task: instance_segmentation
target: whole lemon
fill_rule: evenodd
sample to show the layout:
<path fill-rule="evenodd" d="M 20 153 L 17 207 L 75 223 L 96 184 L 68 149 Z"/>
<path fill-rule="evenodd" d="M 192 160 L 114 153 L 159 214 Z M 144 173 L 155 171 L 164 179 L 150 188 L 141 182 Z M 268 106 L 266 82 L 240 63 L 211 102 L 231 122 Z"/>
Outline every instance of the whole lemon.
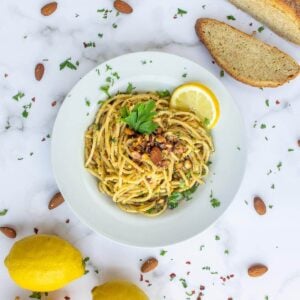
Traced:
<path fill-rule="evenodd" d="M 132 283 L 125 281 L 117 280 L 119 281 L 111 281 L 103 284 L 99 286 L 93 288 L 92 292 L 93 298 L 93 300 L 129 300 L 149 300 L 149 299 L 145 293 L 138 287 Z"/>
<path fill-rule="evenodd" d="M 84 268 L 82 260 L 82 256 L 80 252 L 68 242 L 57 236 L 51 235 L 44 235 L 40 234 L 36 235 L 30 236 L 18 241 L 14 244 L 5 260 L 5 264 L 12 279 L 21 287 L 28 290 L 41 292 L 46 291 L 51 291 L 56 290 L 66 285 L 71 281 L 80 277 L 84 274 Z"/>

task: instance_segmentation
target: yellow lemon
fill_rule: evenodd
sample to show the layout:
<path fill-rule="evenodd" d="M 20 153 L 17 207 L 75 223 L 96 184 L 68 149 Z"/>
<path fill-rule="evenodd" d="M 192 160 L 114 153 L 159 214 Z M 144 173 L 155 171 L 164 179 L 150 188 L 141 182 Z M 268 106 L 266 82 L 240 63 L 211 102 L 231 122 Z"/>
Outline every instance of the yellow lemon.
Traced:
<path fill-rule="evenodd" d="M 96 287 L 92 290 L 93 300 L 129 300 L 149 300 L 149 299 L 145 293 L 138 287 L 132 283 L 125 281 L 117 280 L 119 281 L 113 281 L 105 283 L 102 285 Z"/>
<path fill-rule="evenodd" d="M 33 291 L 51 291 L 56 290 L 66 285 L 71 281 L 80 277 L 84 274 L 84 268 L 81 253 L 68 242 L 56 236 L 50 235 L 39 235 L 30 236 L 18 241 L 14 244 L 5 260 L 5 264 L 11 277 L 20 287 Z"/>
<path fill-rule="evenodd" d="M 219 119 L 220 115 L 220 108 L 219 103 L 215 95 L 209 88 L 202 84 L 197 82 L 191 82 L 180 86 L 176 88 L 172 95 L 171 100 L 170 106 L 178 110 L 188 111 L 192 111 L 198 116 L 205 126 L 209 129 L 213 128 L 217 123 Z"/>

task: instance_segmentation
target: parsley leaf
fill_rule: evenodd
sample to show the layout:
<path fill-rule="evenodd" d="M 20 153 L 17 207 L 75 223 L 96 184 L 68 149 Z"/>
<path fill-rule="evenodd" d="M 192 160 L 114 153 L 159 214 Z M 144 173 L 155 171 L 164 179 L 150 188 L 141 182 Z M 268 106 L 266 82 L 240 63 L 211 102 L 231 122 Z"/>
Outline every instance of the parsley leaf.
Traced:
<path fill-rule="evenodd" d="M 264 26 L 262 26 L 258 28 L 258 32 L 260 32 L 260 33 L 265 29 Z"/>
<path fill-rule="evenodd" d="M 177 10 L 177 14 L 181 16 L 184 16 L 182 15 L 187 14 L 187 11 L 179 8 Z"/>
<path fill-rule="evenodd" d="M 5 216 L 8 211 L 8 209 L 4 209 L 0 211 L 0 216 Z"/>
<path fill-rule="evenodd" d="M 157 124 L 152 121 L 153 117 L 156 115 L 155 108 L 155 103 L 153 100 L 149 100 L 148 102 L 142 103 L 137 104 L 129 113 L 128 108 L 122 108 L 120 112 L 121 117 L 122 121 L 126 123 L 132 129 L 137 132 L 144 134 L 150 134 L 154 131 L 155 131 L 158 126 Z"/>
<path fill-rule="evenodd" d="M 24 93 L 19 91 L 17 94 L 12 97 L 14 100 L 18 101 L 26 95 Z"/>
<path fill-rule="evenodd" d="M 182 192 L 173 192 L 168 199 L 168 206 L 171 210 L 172 209 L 176 208 L 181 200 L 185 199 L 186 201 L 191 200 L 191 195 L 195 192 L 198 187 L 198 184 L 195 184 L 194 186 L 189 189 Z"/>
<path fill-rule="evenodd" d="M 170 91 L 166 89 L 167 90 L 162 90 L 156 91 L 156 94 L 160 97 L 162 98 L 171 96 Z"/>
<path fill-rule="evenodd" d="M 225 73 L 224 70 L 221 70 L 220 73 L 220 77 L 224 77 Z"/>
<path fill-rule="evenodd" d="M 128 83 L 128 85 L 126 91 L 127 94 L 131 94 L 132 92 L 135 88 L 132 84 L 133 83 Z"/>
<path fill-rule="evenodd" d="M 109 88 L 109 85 L 104 85 L 100 87 L 100 90 L 104 92 L 108 97 L 110 97 L 109 90 L 110 86 Z"/>
<path fill-rule="evenodd" d="M 232 15 L 230 15 L 226 17 L 228 18 L 226 19 L 231 20 L 236 20 L 236 18 Z"/>
<path fill-rule="evenodd" d="M 32 292 L 32 294 L 28 297 L 30 298 L 37 299 L 41 299 L 41 292 Z"/>
<path fill-rule="evenodd" d="M 181 278 L 179 280 L 182 284 L 183 288 L 187 288 L 187 284 L 185 279 Z"/>
<path fill-rule="evenodd" d="M 163 256 L 169 251 L 167 251 L 162 249 L 160 252 L 160 255 Z"/>
<path fill-rule="evenodd" d="M 213 197 L 210 201 L 213 208 L 219 207 L 221 203 L 220 202 L 218 199 L 214 198 Z"/>
<path fill-rule="evenodd" d="M 71 57 L 70 57 L 60 64 L 60 70 L 62 70 L 67 67 L 68 68 L 72 70 L 77 70 L 77 69 L 76 65 L 71 62 Z M 77 66 L 79 64 L 78 62 Z"/>

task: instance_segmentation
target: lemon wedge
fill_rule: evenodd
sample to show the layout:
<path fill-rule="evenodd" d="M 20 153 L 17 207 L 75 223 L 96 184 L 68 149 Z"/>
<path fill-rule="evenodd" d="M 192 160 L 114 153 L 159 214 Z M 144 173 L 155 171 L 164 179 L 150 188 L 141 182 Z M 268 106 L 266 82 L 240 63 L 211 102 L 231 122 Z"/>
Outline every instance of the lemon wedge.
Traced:
<path fill-rule="evenodd" d="M 209 129 L 213 128 L 217 123 L 219 119 L 220 115 L 220 108 L 219 103 L 216 97 L 212 91 L 206 86 L 200 83 L 196 82 L 191 82 L 182 85 L 175 89 L 172 95 L 171 100 L 170 106 L 178 110 L 195 112 L 194 113 L 198 116 L 205 126 Z"/>

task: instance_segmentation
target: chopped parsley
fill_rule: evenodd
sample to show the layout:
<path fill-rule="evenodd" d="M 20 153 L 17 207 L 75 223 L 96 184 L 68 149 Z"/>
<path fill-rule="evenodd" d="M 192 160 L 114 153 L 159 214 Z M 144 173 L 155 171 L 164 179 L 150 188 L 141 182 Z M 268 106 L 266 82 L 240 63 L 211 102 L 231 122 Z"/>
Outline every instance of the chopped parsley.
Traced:
<path fill-rule="evenodd" d="M 179 280 L 182 284 L 183 288 L 187 288 L 188 285 L 187 284 L 185 279 L 181 278 Z"/>
<path fill-rule="evenodd" d="M 260 26 L 258 29 L 259 34 L 260 33 L 265 29 L 264 26 Z"/>
<path fill-rule="evenodd" d="M 7 214 L 8 210 L 9 209 L 4 209 L 0 211 L 0 216 L 5 216 Z"/>
<path fill-rule="evenodd" d="M 293 148 L 289 148 L 288 151 L 289 152 L 293 152 L 295 150 Z"/>
<path fill-rule="evenodd" d="M 271 189 L 275 189 L 275 185 L 273 183 L 271 186 Z"/>
<path fill-rule="evenodd" d="M 177 15 L 180 15 L 181 17 L 186 14 L 187 14 L 187 11 L 180 8 L 178 8 L 177 11 Z"/>
<path fill-rule="evenodd" d="M 162 249 L 160 252 L 160 256 L 164 256 L 168 251 Z"/>
<path fill-rule="evenodd" d="M 106 64 L 106 72 L 113 69 L 112 68 L 110 65 Z"/>
<path fill-rule="evenodd" d="M 91 259 L 89 257 L 85 257 L 82 261 L 83 266 L 85 270 L 84 274 L 86 274 L 90 271 L 86 270 L 86 263 Z"/>
<path fill-rule="evenodd" d="M 282 163 L 283 162 L 279 162 L 277 165 L 278 172 L 279 171 L 281 171 Z"/>
<path fill-rule="evenodd" d="M 20 91 L 18 91 L 18 93 L 12 97 L 14 100 L 18 101 L 26 95 L 22 92 Z"/>
<path fill-rule="evenodd" d="M 90 101 L 87 99 L 85 99 L 85 103 L 87 107 L 88 106 L 89 108 L 90 104 Z"/>
<path fill-rule="evenodd" d="M 110 86 L 108 85 L 104 85 L 100 87 L 100 90 L 104 92 L 108 97 L 110 97 L 109 90 Z"/>
<path fill-rule="evenodd" d="M 267 127 L 266 124 L 261 124 L 260 128 L 263 129 L 265 129 Z"/>
<path fill-rule="evenodd" d="M 131 94 L 134 89 L 135 89 L 137 88 L 133 86 L 132 83 L 129 82 L 127 87 L 126 92 L 127 94 Z"/>
<path fill-rule="evenodd" d="M 227 249 L 225 249 L 224 254 L 228 254 L 227 255 L 229 254 L 229 250 Z"/>
<path fill-rule="evenodd" d="M 205 246 L 206 245 L 201 245 L 199 249 L 201 252 Z"/>
<path fill-rule="evenodd" d="M 156 91 L 156 93 L 158 96 L 162 98 L 171 96 L 171 95 L 170 91 L 166 89 L 167 90 L 164 90 Z"/>
<path fill-rule="evenodd" d="M 186 78 L 187 77 L 187 73 L 185 73 L 181 75 L 183 76 L 181 77 Z"/>
<path fill-rule="evenodd" d="M 267 98 L 265 101 L 265 104 L 268 108 L 269 106 L 269 100 Z"/>
<path fill-rule="evenodd" d="M 228 18 L 226 19 L 231 20 L 236 20 L 236 18 L 232 15 L 230 15 L 226 17 Z"/>
<path fill-rule="evenodd" d="M 150 134 L 154 131 L 155 131 L 158 126 L 159 125 L 153 122 L 153 118 L 156 114 L 155 109 L 155 103 L 153 100 L 149 100 L 148 102 L 136 104 L 130 113 L 127 107 L 122 107 L 121 112 L 120 110 L 121 120 L 124 122 L 132 129 L 137 132 L 144 134 Z"/>
<path fill-rule="evenodd" d="M 41 292 L 32 292 L 32 294 L 28 297 L 30 298 L 37 299 L 41 299 L 42 295 L 41 296 Z"/>
<path fill-rule="evenodd" d="M 189 189 L 182 192 L 173 192 L 168 199 L 168 207 L 171 209 L 177 208 L 179 204 L 179 202 L 185 199 L 186 201 L 191 200 L 191 196 L 196 190 L 198 188 L 198 184 L 194 184 L 194 186 Z"/>
<path fill-rule="evenodd" d="M 116 23 L 113 23 L 112 26 L 115 30 L 118 26 Z"/>
<path fill-rule="evenodd" d="M 22 113 L 22 116 L 25 118 L 27 118 L 29 114 L 28 110 L 31 108 L 32 104 L 33 103 L 29 103 L 29 104 L 23 106 L 23 110 L 24 109 Z"/>
<path fill-rule="evenodd" d="M 83 42 L 83 44 L 84 48 L 88 48 L 91 47 L 95 48 L 96 46 L 95 42 L 90 42 L 92 41 L 88 42 Z"/>
<path fill-rule="evenodd" d="M 220 237 L 217 235 L 215 235 L 215 240 L 220 240 Z"/>
<path fill-rule="evenodd" d="M 204 126 L 206 127 L 210 124 L 210 120 L 207 118 L 205 118 L 203 122 Z"/>
<path fill-rule="evenodd" d="M 113 72 L 112 75 L 113 76 L 117 79 L 120 79 L 120 77 L 118 73 L 117 72 Z"/>
<path fill-rule="evenodd" d="M 103 38 L 104 33 L 103 35 L 103 33 L 98 33 L 98 37 L 100 38 Z"/>
<path fill-rule="evenodd" d="M 221 70 L 220 73 L 220 77 L 224 77 L 225 73 L 224 74 L 224 70 Z"/>
<path fill-rule="evenodd" d="M 102 14 L 102 18 L 105 19 L 109 18 L 108 17 L 108 14 L 113 12 L 111 11 L 113 10 L 103 9 L 105 8 L 101 9 L 98 9 L 97 12 L 101 14 Z"/>
<path fill-rule="evenodd" d="M 219 207 L 221 204 L 221 202 L 217 199 L 213 197 L 213 192 L 212 189 L 209 198 L 210 196 L 210 202 L 213 208 Z"/>
<path fill-rule="evenodd" d="M 72 70 L 77 70 L 76 64 L 78 67 L 79 63 L 78 60 L 74 65 L 71 61 L 71 57 L 67 59 L 60 64 L 60 70 L 62 70 L 67 67 L 68 68 Z"/>

